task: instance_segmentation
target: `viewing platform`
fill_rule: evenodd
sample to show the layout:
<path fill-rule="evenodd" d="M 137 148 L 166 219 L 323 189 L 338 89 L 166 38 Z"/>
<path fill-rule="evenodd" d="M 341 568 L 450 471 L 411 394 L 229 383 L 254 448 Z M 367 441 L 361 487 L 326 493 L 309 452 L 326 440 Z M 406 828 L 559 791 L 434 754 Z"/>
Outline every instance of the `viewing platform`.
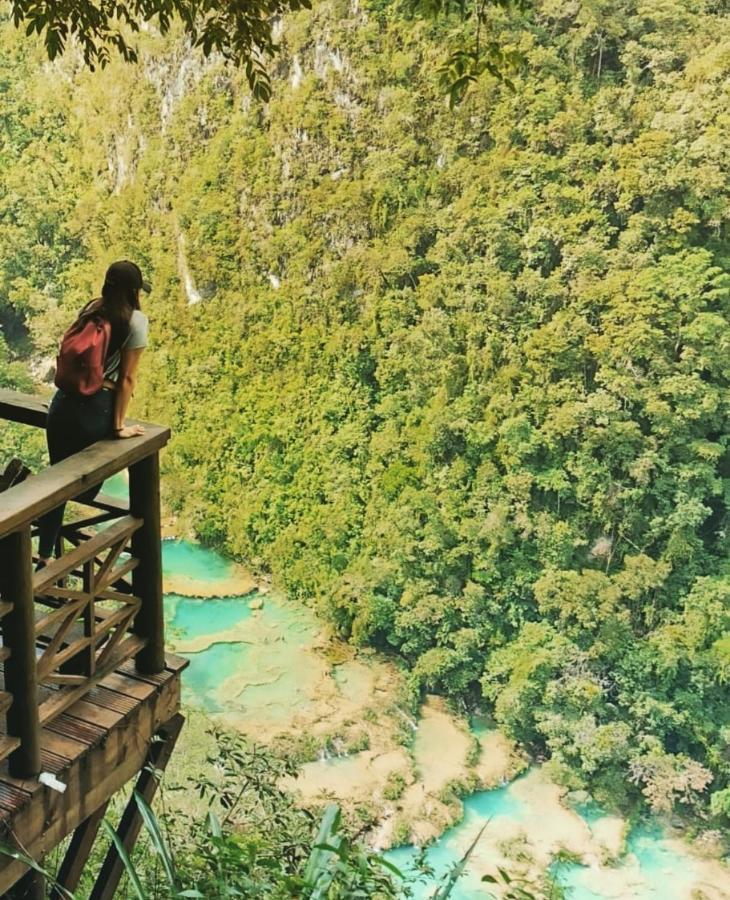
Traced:
<path fill-rule="evenodd" d="M 180 713 L 180 677 L 187 661 L 165 653 L 160 522 L 159 452 L 170 438 L 169 428 L 145 424 L 145 434 L 131 439 L 102 441 L 0 493 L 0 844 L 19 850 L 42 865 L 45 856 L 73 833 L 57 876 L 57 885 L 71 891 L 76 888 L 112 795 L 137 775 L 137 790 L 150 802 L 158 784 L 154 773 L 164 770 L 184 721 Z M 125 469 L 129 469 L 129 503 L 99 494 L 83 515 L 66 516 L 55 560 L 36 573 L 32 542 L 38 517 Z M 0 896 L 19 898 L 63 897 L 61 891 L 23 863 L 0 854 Z M 48 406 L 42 399 L 0 389 L 0 419 L 44 428 Z M 122 861 L 112 843 L 88 900 L 112 900 L 123 872 Z M 141 826 L 141 817 L 132 798 L 116 830 L 125 849 L 132 850 Z M 48 772 L 66 787 L 49 785 Z"/>

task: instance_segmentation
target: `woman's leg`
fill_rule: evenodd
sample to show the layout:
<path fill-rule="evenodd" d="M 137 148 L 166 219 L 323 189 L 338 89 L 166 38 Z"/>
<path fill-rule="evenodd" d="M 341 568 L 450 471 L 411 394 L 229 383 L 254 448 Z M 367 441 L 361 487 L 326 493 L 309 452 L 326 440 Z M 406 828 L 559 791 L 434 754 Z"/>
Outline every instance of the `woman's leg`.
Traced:
<path fill-rule="evenodd" d="M 83 432 L 84 446 L 89 446 L 99 440 L 110 438 L 113 433 L 113 422 L 115 393 L 109 390 L 102 390 L 91 398 L 83 417 Z M 103 483 L 99 483 L 75 498 L 78 502 L 87 503 L 93 500 L 101 489 Z"/>
<path fill-rule="evenodd" d="M 68 398 L 58 391 L 51 403 L 47 417 L 46 436 L 49 458 L 51 465 L 75 453 L 74 428 L 67 422 L 68 412 Z M 65 509 L 65 503 L 39 518 L 39 539 L 38 554 L 41 561 L 47 561 L 52 555 L 62 523 Z"/>
<path fill-rule="evenodd" d="M 58 392 L 52 401 L 47 420 L 47 441 L 50 461 L 52 465 L 100 440 L 110 436 L 113 423 L 113 391 L 101 391 L 91 397 L 83 398 L 73 398 Z M 65 508 L 65 503 L 39 518 L 39 559 L 46 562 L 51 556 L 61 529 Z M 79 499 L 83 501 L 91 500 L 99 491 L 100 485 L 85 492 Z"/>

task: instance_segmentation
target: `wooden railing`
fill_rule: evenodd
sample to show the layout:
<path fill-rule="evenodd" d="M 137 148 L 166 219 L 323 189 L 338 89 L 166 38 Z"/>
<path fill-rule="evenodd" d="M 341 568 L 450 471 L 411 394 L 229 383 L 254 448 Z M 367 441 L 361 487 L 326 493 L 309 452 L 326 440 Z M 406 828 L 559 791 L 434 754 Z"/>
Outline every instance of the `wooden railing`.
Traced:
<path fill-rule="evenodd" d="M 0 712 L 6 715 L 6 735 L 0 737 L 0 760 L 7 757 L 11 776 L 22 778 L 36 776 L 41 770 L 40 747 L 41 730 L 127 659 L 133 658 L 140 673 L 157 673 L 165 667 L 160 529 L 159 450 L 169 441 L 169 429 L 147 424 L 143 435 L 130 439 L 101 441 L 0 494 L 0 655 L 4 681 L 0 695 Z M 128 467 L 129 471 L 129 505 L 102 496 L 87 504 L 94 511 L 63 525 L 58 558 L 35 573 L 32 544 L 37 518 Z M 0 390 L 0 418 L 39 427 L 45 426 L 47 408 L 42 399 Z"/>

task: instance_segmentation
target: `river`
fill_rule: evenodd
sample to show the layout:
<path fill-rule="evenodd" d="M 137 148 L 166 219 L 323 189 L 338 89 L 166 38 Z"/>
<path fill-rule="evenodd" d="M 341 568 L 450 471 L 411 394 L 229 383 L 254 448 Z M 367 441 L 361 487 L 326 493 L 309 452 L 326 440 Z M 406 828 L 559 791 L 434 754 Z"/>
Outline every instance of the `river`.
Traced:
<path fill-rule="evenodd" d="M 498 865 L 533 878 L 548 870 L 571 900 L 602 898 L 676 900 L 730 898 L 730 872 L 720 862 L 693 854 L 678 836 L 651 822 L 628 832 L 624 822 L 585 801 L 566 803 L 565 793 L 537 766 L 527 767 L 519 752 L 502 735 L 480 723 L 469 725 L 451 714 L 438 698 L 428 698 L 415 719 L 409 710 L 400 673 L 385 661 L 332 640 L 312 613 L 258 588 L 244 570 L 210 550 L 183 540 L 163 541 L 167 634 L 175 650 L 191 660 L 184 682 L 184 701 L 263 741 L 283 735 L 307 760 L 290 786 L 310 801 L 327 795 L 374 811 L 370 840 L 402 869 L 408 869 L 417 854 L 412 845 L 385 850 L 408 834 L 430 844 L 426 857 L 435 874 L 415 884 L 415 900 L 430 898 L 440 877 L 458 860 L 483 825 L 487 826 L 451 899 L 474 900 L 491 896 L 481 877 L 495 874 Z M 462 803 L 448 794 L 449 784 L 458 781 L 494 787 L 473 791 Z M 127 487 L 119 475 L 106 484 L 106 491 L 122 497 Z"/>

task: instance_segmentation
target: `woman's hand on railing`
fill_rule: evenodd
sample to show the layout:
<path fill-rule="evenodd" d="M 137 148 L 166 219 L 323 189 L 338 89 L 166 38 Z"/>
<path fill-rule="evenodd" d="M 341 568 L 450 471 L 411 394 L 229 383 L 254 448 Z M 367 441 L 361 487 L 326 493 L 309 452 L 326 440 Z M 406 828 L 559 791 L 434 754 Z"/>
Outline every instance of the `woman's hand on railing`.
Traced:
<path fill-rule="evenodd" d="M 145 431 L 144 427 L 140 425 L 125 425 L 120 429 L 115 429 L 114 432 L 116 437 L 120 439 L 130 438 L 142 435 Z"/>

